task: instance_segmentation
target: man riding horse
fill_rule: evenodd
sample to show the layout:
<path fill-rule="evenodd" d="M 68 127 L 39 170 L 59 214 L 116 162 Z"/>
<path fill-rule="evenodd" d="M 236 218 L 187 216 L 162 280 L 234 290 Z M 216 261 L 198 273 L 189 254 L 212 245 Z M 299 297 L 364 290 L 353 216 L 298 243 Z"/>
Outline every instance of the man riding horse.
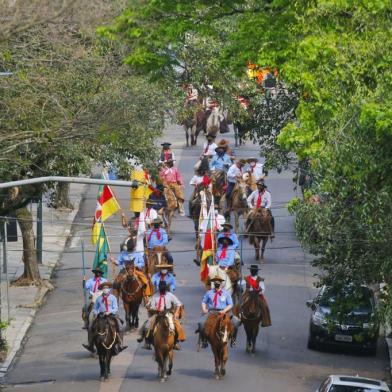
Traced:
<path fill-rule="evenodd" d="M 176 289 L 176 281 L 174 276 L 172 272 L 173 268 L 173 264 L 162 264 L 155 267 L 159 270 L 159 271 L 153 275 L 152 279 L 152 283 L 154 288 L 154 291 L 158 291 L 159 287 L 159 283 L 162 281 L 166 282 L 167 287 L 169 291 L 173 293 Z"/>
<path fill-rule="evenodd" d="M 90 352 L 95 353 L 94 342 L 96 335 L 95 324 L 95 320 L 98 315 L 102 313 L 110 316 L 110 320 L 112 325 L 116 331 L 116 346 L 115 355 L 126 349 L 128 347 L 122 345 L 122 332 L 121 321 L 118 314 L 118 305 L 117 298 L 111 294 L 110 290 L 112 286 L 110 282 L 105 282 L 100 285 L 98 289 L 102 290 L 102 294 L 97 298 L 93 306 L 93 311 L 94 319 L 90 328 L 88 331 L 88 344 L 81 345 Z"/>
<path fill-rule="evenodd" d="M 157 247 L 161 248 L 166 246 L 169 241 L 168 236 L 166 230 L 161 227 L 161 225 L 163 222 L 159 217 L 153 221 L 153 227 L 148 230 L 146 234 L 147 241 L 147 245 L 150 253 Z M 173 258 L 171 254 L 166 250 L 164 254 L 169 264 L 173 264 Z M 149 271 L 150 273 L 153 271 Z"/>
<path fill-rule="evenodd" d="M 223 236 L 218 239 L 218 244 L 220 245 L 216 253 L 216 259 L 219 266 L 222 270 L 225 270 L 231 281 L 235 285 L 238 280 L 239 276 L 239 267 L 236 263 L 236 254 L 233 241 L 230 237 Z"/>
<path fill-rule="evenodd" d="M 145 348 L 150 349 L 151 340 L 153 338 L 155 322 L 157 313 L 167 311 L 171 311 L 167 315 L 171 329 L 176 336 L 176 341 L 178 342 L 182 342 L 186 340 L 186 336 L 179 320 L 179 315 L 182 305 L 182 304 L 176 296 L 168 290 L 168 287 L 165 281 L 159 281 L 158 291 L 152 297 L 150 301 L 146 306 L 148 311 L 149 317 L 140 329 L 137 340 L 139 343 L 146 339 L 146 343 Z M 179 349 L 178 343 L 176 348 Z"/>

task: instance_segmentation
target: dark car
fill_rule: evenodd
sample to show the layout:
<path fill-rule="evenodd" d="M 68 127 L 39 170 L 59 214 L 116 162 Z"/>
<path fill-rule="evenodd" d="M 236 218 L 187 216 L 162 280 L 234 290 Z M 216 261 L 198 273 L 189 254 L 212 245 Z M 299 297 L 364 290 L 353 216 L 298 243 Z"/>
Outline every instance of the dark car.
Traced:
<path fill-rule="evenodd" d="M 363 286 L 356 288 L 350 285 L 338 291 L 326 286 L 323 286 L 316 298 L 312 301 L 307 301 L 307 305 L 311 308 L 312 312 L 310 320 L 310 324 L 308 342 L 308 349 L 315 349 L 322 345 L 329 345 L 353 347 L 363 350 L 370 355 L 375 355 L 377 350 L 377 342 L 379 334 L 379 325 L 376 320 L 375 315 L 376 307 L 374 293 L 370 288 Z"/>

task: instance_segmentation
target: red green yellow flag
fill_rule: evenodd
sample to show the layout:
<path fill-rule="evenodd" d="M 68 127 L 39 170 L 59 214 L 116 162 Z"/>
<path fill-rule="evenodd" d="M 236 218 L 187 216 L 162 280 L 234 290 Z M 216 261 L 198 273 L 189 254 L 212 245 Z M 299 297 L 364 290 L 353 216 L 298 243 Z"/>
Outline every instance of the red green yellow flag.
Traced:
<path fill-rule="evenodd" d="M 207 218 L 202 223 L 201 231 L 202 233 L 202 239 L 201 243 L 203 248 L 200 264 L 200 277 L 201 281 L 206 282 L 208 278 L 208 274 L 209 270 L 208 268 L 209 262 L 213 259 L 214 253 L 214 218 L 215 216 L 214 205 L 212 201 L 208 214 Z"/>

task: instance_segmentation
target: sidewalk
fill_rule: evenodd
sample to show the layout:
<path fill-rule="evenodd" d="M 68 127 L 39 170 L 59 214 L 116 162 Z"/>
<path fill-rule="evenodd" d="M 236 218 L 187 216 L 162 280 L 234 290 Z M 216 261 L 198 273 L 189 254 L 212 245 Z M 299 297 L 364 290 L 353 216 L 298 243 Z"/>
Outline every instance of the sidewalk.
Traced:
<path fill-rule="evenodd" d="M 7 299 L 7 275 L 1 271 L 1 321 L 10 323 L 4 331 L 4 336 L 7 342 L 8 350 L 6 359 L 0 366 L 0 378 L 4 377 L 21 347 L 26 334 L 34 319 L 36 313 L 42 303 L 47 292 L 54 288 L 49 281 L 53 271 L 60 259 L 67 241 L 70 238 L 72 223 L 79 209 L 80 204 L 86 189 L 86 185 L 76 184 L 71 184 L 70 191 L 70 199 L 74 207 L 73 211 L 59 211 L 49 208 L 43 203 L 43 263 L 39 266 L 41 277 L 44 281 L 43 287 L 38 288 L 34 286 L 26 287 L 17 287 L 9 286 Z M 23 273 L 22 251 L 23 247 L 21 235 L 18 226 L 18 241 L 7 243 L 8 282 L 12 281 Z M 34 224 L 34 230 L 36 230 L 36 204 L 32 208 Z"/>

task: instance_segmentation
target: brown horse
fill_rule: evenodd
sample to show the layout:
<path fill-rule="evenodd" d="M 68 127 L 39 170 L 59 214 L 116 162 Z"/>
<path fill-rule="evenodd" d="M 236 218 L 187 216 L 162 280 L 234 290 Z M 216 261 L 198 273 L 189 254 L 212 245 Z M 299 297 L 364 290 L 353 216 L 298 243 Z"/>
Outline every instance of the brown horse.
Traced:
<path fill-rule="evenodd" d="M 233 211 L 234 217 L 234 227 L 236 232 L 238 232 L 239 226 L 239 218 L 242 214 L 246 218 L 248 212 L 247 197 L 247 186 L 246 182 L 241 179 L 237 181 L 231 195 L 231 200 L 227 204 L 227 208 L 225 212 L 225 215 L 228 220 L 230 219 L 230 212 Z"/>
<path fill-rule="evenodd" d="M 192 146 L 197 144 L 197 139 L 200 132 L 202 131 L 206 134 L 207 115 L 204 110 L 199 108 L 193 115 L 187 118 L 183 123 L 184 128 L 186 135 L 186 144 L 189 148 L 189 134 L 191 137 L 191 144 Z"/>
<path fill-rule="evenodd" d="M 134 274 L 132 268 L 126 270 L 127 274 L 120 284 L 120 290 L 125 312 L 125 317 L 127 324 L 130 329 L 138 328 L 139 324 L 139 319 L 138 314 L 139 308 L 143 298 L 143 286 Z"/>
<path fill-rule="evenodd" d="M 240 308 L 240 315 L 242 323 L 243 323 L 247 338 L 246 348 L 246 352 L 250 353 L 255 353 L 256 344 L 256 340 L 259 332 L 259 325 L 261 321 L 262 317 L 262 304 L 259 295 L 258 291 L 252 290 L 254 291 L 246 291 L 243 296 L 243 301 Z"/>
<path fill-rule="evenodd" d="M 215 365 L 215 376 L 217 380 L 226 374 L 225 366 L 228 359 L 228 343 L 232 336 L 234 331 L 234 327 L 228 314 L 221 314 L 217 312 L 210 312 L 206 321 L 204 329 L 204 334 L 211 346 L 212 351 L 214 355 Z"/>
<path fill-rule="evenodd" d="M 96 347 L 99 359 L 100 369 L 100 373 L 101 381 L 106 381 L 110 374 L 110 365 L 117 339 L 116 324 L 116 320 L 112 316 L 101 313 L 96 318 L 93 325 L 95 333 L 94 343 Z"/>
<path fill-rule="evenodd" d="M 152 275 L 156 272 L 156 266 L 162 264 L 167 264 L 168 262 L 166 256 L 166 254 L 167 250 L 165 246 L 157 246 L 150 250 L 148 252 L 148 264 L 147 262 L 148 273 Z"/>
<path fill-rule="evenodd" d="M 250 244 L 254 245 L 255 249 L 255 259 L 258 260 L 260 259 L 260 245 L 261 243 L 261 259 L 263 259 L 266 245 L 268 240 L 272 233 L 271 218 L 270 214 L 268 210 L 264 208 L 261 208 L 252 210 L 249 215 L 246 223 L 246 227 L 245 231 L 249 236 L 249 240 Z"/>
<path fill-rule="evenodd" d="M 161 382 L 166 381 L 167 377 L 171 375 L 173 364 L 173 351 L 175 343 L 175 330 L 170 325 L 169 317 L 173 317 L 172 313 L 168 311 L 157 313 L 154 326 L 153 337 L 153 344 L 155 352 L 155 359 L 158 364 L 158 376 Z"/>
<path fill-rule="evenodd" d="M 223 170 L 216 170 L 211 173 L 212 191 L 212 193 L 214 197 L 215 204 L 218 208 L 219 211 L 223 211 L 222 201 L 224 203 L 225 188 L 227 180 L 227 175 L 225 171 Z"/>

